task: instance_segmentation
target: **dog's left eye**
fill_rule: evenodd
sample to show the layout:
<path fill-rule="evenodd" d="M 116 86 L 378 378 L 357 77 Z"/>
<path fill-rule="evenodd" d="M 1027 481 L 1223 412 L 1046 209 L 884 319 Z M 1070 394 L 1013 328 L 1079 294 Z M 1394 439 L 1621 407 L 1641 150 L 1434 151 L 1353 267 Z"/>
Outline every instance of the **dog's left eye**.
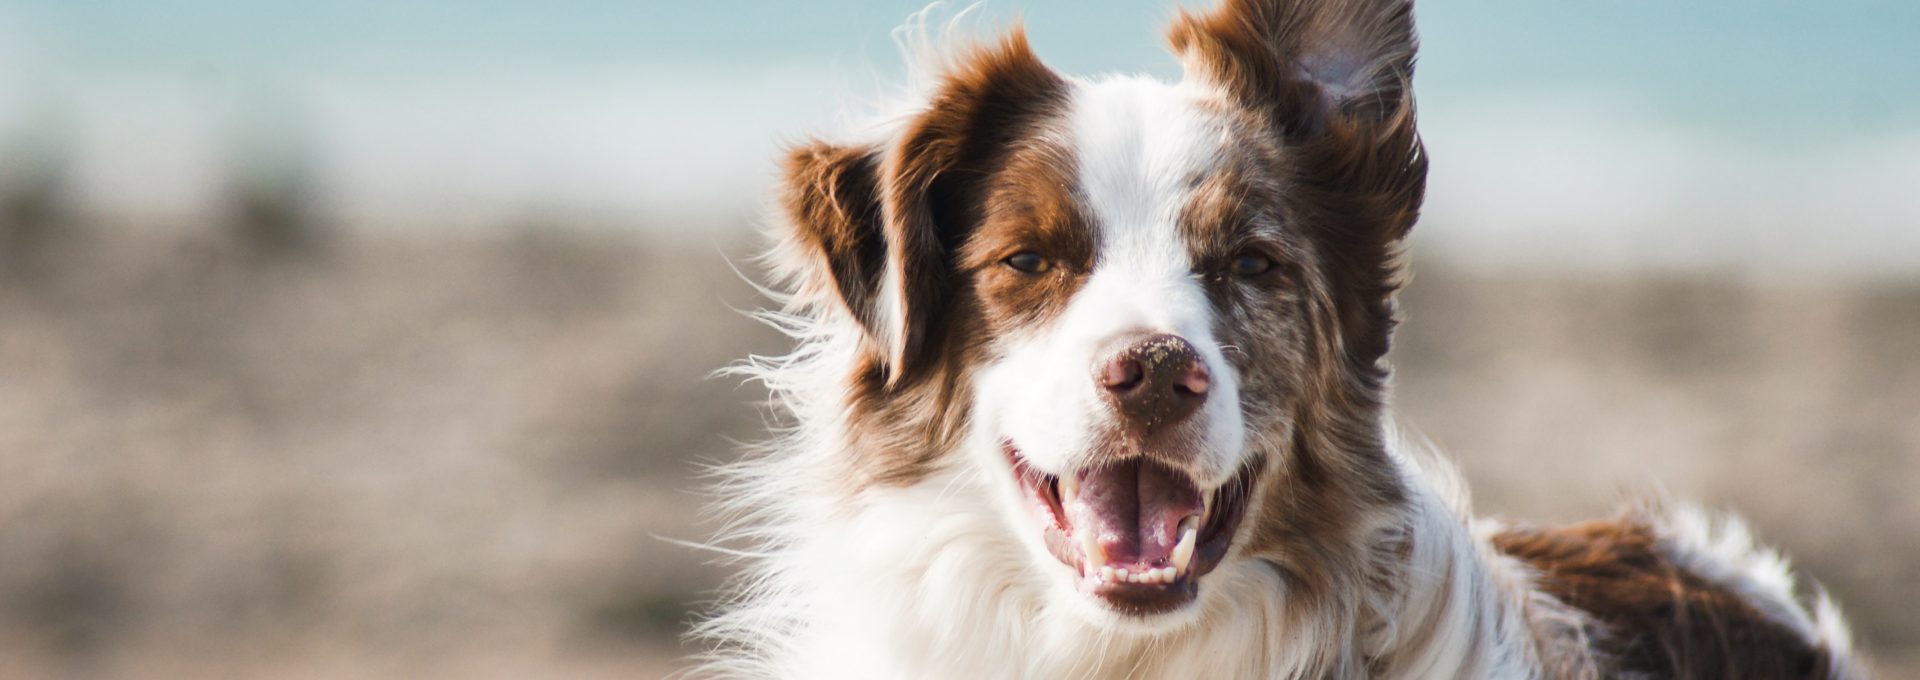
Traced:
<path fill-rule="evenodd" d="M 1249 278 L 1261 275 L 1272 269 L 1274 262 L 1269 258 L 1263 255 L 1255 253 L 1247 253 L 1236 256 L 1229 266 L 1229 272 L 1234 276 L 1242 278 Z"/>

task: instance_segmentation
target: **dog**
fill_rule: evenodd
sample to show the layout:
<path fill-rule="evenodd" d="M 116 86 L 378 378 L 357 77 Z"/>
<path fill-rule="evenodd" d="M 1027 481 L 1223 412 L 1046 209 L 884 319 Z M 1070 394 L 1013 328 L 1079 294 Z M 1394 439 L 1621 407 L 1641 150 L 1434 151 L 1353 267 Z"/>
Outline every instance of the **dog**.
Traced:
<path fill-rule="evenodd" d="M 715 677 L 873 679 L 1098 678 L 1853 678 L 1863 675 L 1837 607 L 1821 592 L 1802 600 L 1782 559 L 1755 544 L 1738 520 L 1650 501 L 1610 519 L 1551 529 L 1474 520 L 1451 469 L 1393 434 L 1384 395 L 1404 243 L 1422 204 L 1427 168 L 1411 90 L 1417 40 L 1409 0 L 1225 0 L 1210 10 L 1176 14 L 1167 35 L 1185 75 L 1175 84 L 1139 77 L 1072 78 L 1037 59 L 1020 29 L 950 51 L 905 113 L 864 139 L 803 142 L 787 155 L 775 263 L 785 307 L 765 317 L 797 340 L 791 355 L 750 360 L 742 370 L 766 382 L 786 424 L 769 445 L 731 470 L 719 492 L 731 540 L 747 542 L 745 575 L 700 632 L 713 650 L 693 674 Z"/>

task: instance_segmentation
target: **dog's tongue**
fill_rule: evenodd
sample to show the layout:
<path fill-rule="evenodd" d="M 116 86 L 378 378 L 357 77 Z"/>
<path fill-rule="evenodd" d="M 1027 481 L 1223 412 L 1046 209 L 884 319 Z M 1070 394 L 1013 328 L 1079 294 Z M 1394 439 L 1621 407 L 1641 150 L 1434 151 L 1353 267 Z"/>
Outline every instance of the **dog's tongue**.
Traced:
<path fill-rule="evenodd" d="M 1103 562 L 1117 566 L 1136 565 L 1162 567 L 1169 565 L 1183 518 L 1200 516 L 1204 510 L 1201 493 L 1185 475 L 1164 466 L 1136 458 L 1116 465 L 1077 473 L 1078 496 L 1064 502 L 1063 508 L 1075 540 L 1084 544 L 1091 538 L 1097 541 L 1106 558 Z"/>

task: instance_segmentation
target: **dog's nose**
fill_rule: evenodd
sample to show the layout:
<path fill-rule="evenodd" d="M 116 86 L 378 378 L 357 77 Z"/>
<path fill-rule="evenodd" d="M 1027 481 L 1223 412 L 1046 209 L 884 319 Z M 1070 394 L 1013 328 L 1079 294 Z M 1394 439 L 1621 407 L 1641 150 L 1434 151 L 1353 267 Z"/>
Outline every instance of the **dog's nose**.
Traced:
<path fill-rule="evenodd" d="M 1157 334 L 1144 337 L 1134 337 L 1124 341 L 1098 365 L 1096 379 L 1117 411 L 1132 425 L 1148 431 L 1181 421 L 1195 412 L 1204 401 L 1210 386 L 1210 377 L 1207 367 L 1191 343 L 1178 335 Z"/>

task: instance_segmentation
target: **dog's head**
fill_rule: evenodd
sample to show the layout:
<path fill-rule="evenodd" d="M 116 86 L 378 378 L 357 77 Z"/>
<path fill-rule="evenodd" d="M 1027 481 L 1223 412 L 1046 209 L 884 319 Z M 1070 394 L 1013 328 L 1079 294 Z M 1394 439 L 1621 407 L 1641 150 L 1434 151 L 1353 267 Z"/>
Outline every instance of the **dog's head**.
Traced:
<path fill-rule="evenodd" d="M 1421 201 L 1426 170 L 1412 115 L 1413 28 L 1407 0 L 1229 0 L 1210 14 L 1178 16 L 1169 37 L 1187 75 L 1177 85 L 1136 78 L 1068 79 L 1043 66 L 1018 33 L 958 56 L 919 115 L 883 144 L 802 146 L 787 159 L 788 252 L 797 255 L 802 301 L 861 329 L 864 347 L 848 379 L 848 477 L 854 485 L 908 485 L 950 465 L 973 466 L 1001 491 L 1011 532 L 1033 550 L 1032 568 L 1104 620 L 1125 625 L 1181 620 L 1211 571 L 1257 559 L 1307 588 L 1324 576 L 1309 561 L 1335 559 L 1368 508 L 1395 493 L 1382 464 L 1377 417 L 1398 275 L 1397 252 Z"/>

